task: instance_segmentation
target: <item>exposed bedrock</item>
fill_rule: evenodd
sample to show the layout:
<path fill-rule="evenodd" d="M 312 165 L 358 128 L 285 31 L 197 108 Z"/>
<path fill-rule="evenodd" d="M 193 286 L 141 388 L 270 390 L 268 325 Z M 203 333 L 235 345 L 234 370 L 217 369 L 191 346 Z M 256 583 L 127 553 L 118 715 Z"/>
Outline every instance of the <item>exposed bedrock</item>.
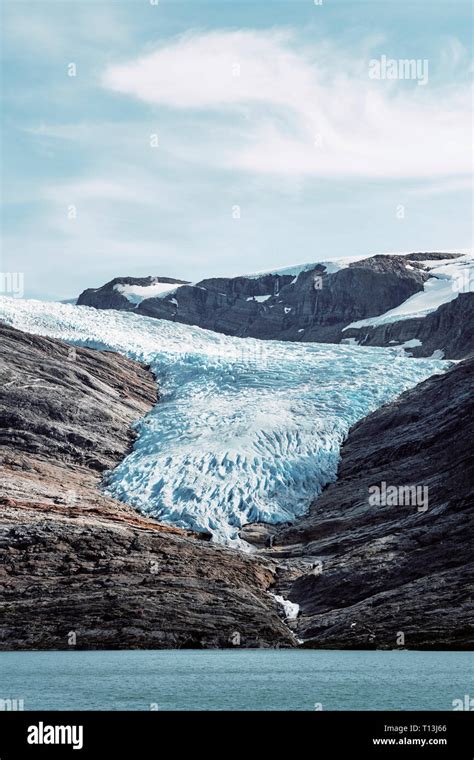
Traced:
<path fill-rule="evenodd" d="M 473 645 L 472 584 L 474 566 L 472 500 L 474 473 L 472 449 L 474 412 L 472 394 L 474 359 L 464 360 L 445 374 L 432 377 L 354 425 L 342 449 L 337 481 L 327 487 L 304 518 L 273 537 L 273 548 L 263 552 L 281 563 L 279 593 L 301 606 L 295 629 L 308 646 L 334 648 L 469 648 Z M 420 490 L 407 492 L 406 487 L 416 487 Z"/>
<path fill-rule="evenodd" d="M 318 263 L 295 276 L 284 272 L 231 278 L 209 278 L 195 284 L 185 284 L 159 297 L 146 298 L 136 305 L 115 290 L 118 283 L 142 284 L 142 280 L 130 278 L 118 278 L 100 288 L 86 290 L 79 297 L 78 304 L 96 307 L 133 310 L 138 314 L 191 324 L 235 336 L 304 341 L 337 342 L 343 337 L 341 329 L 354 321 L 381 314 L 397 306 L 422 289 L 429 276 L 421 261 L 456 258 L 458 254 L 417 253 L 405 255 L 377 255 L 352 263 L 338 271 L 328 272 L 326 266 Z"/>
<path fill-rule="evenodd" d="M 459 363 L 443 375 L 435 375 L 353 426 L 343 447 L 337 481 L 325 489 L 304 518 L 287 526 L 245 525 L 241 535 L 258 549 L 253 557 L 209 542 L 205 536 L 162 525 L 101 492 L 102 474 L 122 460 L 134 442 L 133 422 L 144 415 L 156 401 L 156 384 L 148 369 L 117 354 L 67 346 L 56 340 L 30 335 L 0 324 L 0 649 L 67 648 L 73 641 L 78 648 L 148 648 L 250 646 L 295 646 L 289 625 L 305 646 L 333 648 L 467 648 L 472 646 L 472 574 L 474 569 L 472 515 L 473 458 L 471 454 L 473 407 L 471 388 L 474 358 Z M 300 605 L 298 618 L 285 624 L 269 590 Z M 373 487 L 396 488 L 398 503 L 373 503 Z"/>
<path fill-rule="evenodd" d="M 160 283 L 164 285 L 177 286 L 187 284 L 187 281 L 173 278 L 163 277 L 149 277 L 117 277 L 112 280 L 102 287 L 86 289 L 79 297 L 77 304 L 93 306 L 97 308 L 121 310 L 134 311 L 138 305 L 130 300 L 124 294 L 122 290 L 122 286 L 137 286 L 144 288 Z"/>
<path fill-rule="evenodd" d="M 429 357 L 436 351 L 442 351 L 445 358 L 452 359 L 460 359 L 474 354 L 474 293 L 459 293 L 456 299 L 442 305 L 435 311 L 428 314 L 424 317 L 400 320 L 376 326 L 345 329 L 343 334 L 345 338 L 354 338 L 360 345 L 369 346 L 387 346 L 399 344 L 414 340 L 421 344 L 409 348 L 409 353 L 416 357 Z"/>
<path fill-rule="evenodd" d="M 239 641 L 242 646 L 293 646 L 295 642 L 268 590 L 275 581 L 275 561 L 263 557 L 258 559 L 206 542 L 206 536 L 164 526 L 101 492 L 101 474 L 118 463 L 129 450 L 134 438 L 130 425 L 145 414 L 156 401 L 156 384 L 148 369 L 117 354 L 67 346 L 56 340 L 30 335 L 0 323 L 0 649 L 113 648 L 230 647 Z"/>

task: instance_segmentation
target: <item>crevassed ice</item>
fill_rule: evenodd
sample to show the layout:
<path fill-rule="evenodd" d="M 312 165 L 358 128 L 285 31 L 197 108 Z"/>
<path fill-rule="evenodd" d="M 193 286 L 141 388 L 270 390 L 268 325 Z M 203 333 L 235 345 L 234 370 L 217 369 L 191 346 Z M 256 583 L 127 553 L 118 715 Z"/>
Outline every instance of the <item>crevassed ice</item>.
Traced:
<path fill-rule="evenodd" d="M 435 372 L 443 371 L 449 364 L 440 360 L 404 358 L 396 350 L 322 344 L 308 344 L 233 338 L 194 327 L 113 311 L 101 311 L 86 307 L 4 298 L 0 298 L 0 318 L 23 330 L 58 338 L 75 344 L 114 350 L 150 364 L 157 376 L 161 395 L 160 403 L 138 424 L 139 436 L 132 452 L 107 478 L 110 494 L 161 520 L 187 528 L 211 531 L 217 541 L 239 545 L 238 532 L 243 524 L 254 521 L 281 522 L 305 513 L 311 501 L 336 475 L 340 446 L 351 425 L 374 409 Z"/>

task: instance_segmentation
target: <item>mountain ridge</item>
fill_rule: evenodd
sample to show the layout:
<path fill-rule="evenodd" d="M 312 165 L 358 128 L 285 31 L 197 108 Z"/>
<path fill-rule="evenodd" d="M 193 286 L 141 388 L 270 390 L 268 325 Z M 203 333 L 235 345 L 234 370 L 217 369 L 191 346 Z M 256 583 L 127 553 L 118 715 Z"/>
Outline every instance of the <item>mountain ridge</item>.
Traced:
<path fill-rule="evenodd" d="M 423 329 L 415 323 L 390 330 L 353 328 L 351 324 L 389 312 L 424 290 L 425 283 L 437 276 L 430 272 L 436 265 L 464 259 L 464 253 L 425 252 L 404 254 L 379 254 L 346 262 L 323 262 L 240 276 L 208 278 L 192 283 L 166 278 L 115 278 L 100 288 L 85 290 L 76 303 L 102 309 L 124 309 L 140 315 L 194 325 L 232 336 L 311 342 L 368 341 L 367 345 L 385 346 L 420 339 L 417 334 L 422 334 L 428 345 L 413 355 L 428 356 L 434 351 L 443 351 L 445 358 L 461 358 L 474 349 L 474 339 L 468 330 L 461 341 L 453 333 L 452 323 L 457 319 L 457 306 L 441 310 L 441 318 L 436 321 L 430 318 Z M 145 281 L 151 282 L 167 280 L 176 286 L 153 297 L 129 296 L 116 292 L 122 286 L 141 289 Z M 465 300 L 464 318 L 474 312 L 473 298 Z M 462 341 L 466 342 L 465 353 L 459 353 Z M 446 311 L 451 317 L 445 318 Z"/>

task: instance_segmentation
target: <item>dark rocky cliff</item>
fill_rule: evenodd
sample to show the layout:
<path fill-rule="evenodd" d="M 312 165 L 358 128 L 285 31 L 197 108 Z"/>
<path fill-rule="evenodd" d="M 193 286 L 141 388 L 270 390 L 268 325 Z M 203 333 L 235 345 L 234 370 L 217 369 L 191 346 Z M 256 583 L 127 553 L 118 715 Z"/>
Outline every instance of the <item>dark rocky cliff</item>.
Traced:
<path fill-rule="evenodd" d="M 300 605 L 300 614 L 294 629 L 309 646 L 335 648 L 393 647 L 472 648 L 472 581 L 474 566 L 474 526 L 472 518 L 474 473 L 472 449 L 474 414 L 472 391 L 474 358 L 459 364 L 442 376 L 434 376 L 367 417 L 352 428 L 343 447 L 337 482 L 329 486 L 313 505 L 307 517 L 274 535 L 274 548 L 266 553 L 281 563 L 280 593 Z M 370 488 L 383 482 L 394 487 L 419 486 L 427 489 L 427 503 L 392 506 L 374 505 L 369 502 Z"/>
<path fill-rule="evenodd" d="M 316 264 L 294 276 L 285 273 L 231 278 L 210 278 L 193 285 L 187 284 L 181 285 L 172 293 L 133 304 L 115 291 L 114 286 L 120 282 L 144 284 L 132 278 L 118 278 L 98 289 L 83 291 L 78 300 L 78 305 L 131 310 L 138 314 L 181 322 L 236 336 L 288 340 L 337 342 L 343 337 L 342 328 L 354 321 L 381 314 L 395 307 L 423 288 L 429 274 L 423 267 L 423 261 L 454 257 L 459 254 L 416 253 L 405 255 L 377 255 L 355 262 L 337 272 L 327 272 L 325 266 Z"/>
<path fill-rule="evenodd" d="M 86 289 L 79 297 L 77 301 L 77 305 L 88 305 L 96 308 L 109 309 L 132 311 L 136 310 L 137 305 L 129 300 L 118 288 L 118 286 L 126 285 L 130 285 L 142 287 L 148 287 L 159 283 L 179 286 L 187 283 L 187 281 L 173 278 L 163 277 L 149 277 L 140 278 L 128 277 L 117 277 L 112 280 L 101 287 L 95 289 L 93 288 Z"/>
<path fill-rule="evenodd" d="M 347 338 L 354 338 L 358 344 L 366 346 L 385 346 L 401 344 L 414 339 L 421 342 L 421 346 L 415 346 L 409 349 L 410 353 L 415 357 L 430 356 L 436 351 L 442 351 L 444 357 L 451 359 L 461 359 L 474 353 L 474 293 L 469 292 L 460 294 L 452 301 L 442 305 L 435 311 L 419 318 L 407 319 L 372 327 L 350 328 L 344 331 L 343 335 Z"/>
<path fill-rule="evenodd" d="M 147 648 L 231 646 L 237 631 L 243 646 L 293 646 L 295 642 L 267 591 L 275 580 L 275 563 L 267 558 L 258 559 L 206 542 L 206 537 L 161 525 L 101 492 L 101 474 L 123 459 L 133 442 L 132 422 L 146 413 L 156 401 L 156 385 L 149 370 L 114 353 L 69 347 L 58 341 L 30 335 L 0 323 L 0 649 L 66 649 L 75 636 L 77 648 Z"/>

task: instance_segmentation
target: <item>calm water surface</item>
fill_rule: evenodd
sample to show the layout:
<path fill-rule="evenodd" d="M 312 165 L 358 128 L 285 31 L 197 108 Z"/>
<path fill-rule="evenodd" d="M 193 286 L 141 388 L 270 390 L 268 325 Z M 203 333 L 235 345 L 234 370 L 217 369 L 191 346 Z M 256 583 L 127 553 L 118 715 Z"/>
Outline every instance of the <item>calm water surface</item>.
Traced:
<path fill-rule="evenodd" d="M 165 651 L 29 652 L 0 652 L 0 698 L 24 699 L 24 710 L 275 710 L 313 710 L 319 702 L 325 710 L 450 710 L 454 699 L 463 699 L 465 694 L 473 694 L 473 656 L 470 652 L 358 651 L 229 650 L 221 651 L 169 650 Z"/>

